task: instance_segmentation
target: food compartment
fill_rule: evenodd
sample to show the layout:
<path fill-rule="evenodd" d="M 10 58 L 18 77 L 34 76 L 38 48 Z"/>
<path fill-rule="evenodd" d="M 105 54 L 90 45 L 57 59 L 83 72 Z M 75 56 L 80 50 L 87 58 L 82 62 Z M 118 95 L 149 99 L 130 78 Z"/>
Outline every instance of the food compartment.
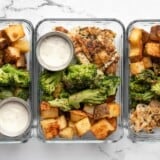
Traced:
<path fill-rule="evenodd" d="M 128 58 L 127 62 L 128 68 L 128 75 L 127 79 L 128 87 L 127 95 L 129 99 L 127 106 L 128 110 L 128 126 L 129 136 L 133 141 L 140 140 L 144 141 L 145 140 L 155 140 L 160 139 L 160 127 L 159 123 L 160 119 L 160 96 L 159 92 L 160 82 L 160 49 L 159 45 L 160 39 L 159 33 L 160 33 L 160 20 L 138 20 L 140 21 L 135 21 L 131 23 L 128 27 L 127 34 L 127 40 L 128 48 L 127 46 Z"/>
<path fill-rule="evenodd" d="M 68 36 L 72 42 L 74 47 L 74 56 L 69 66 L 63 70 L 59 71 L 49 71 L 42 67 L 38 61 L 36 64 L 36 88 L 37 94 L 36 100 L 38 124 L 37 133 L 38 131 L 38 137 L 45 142 L 53 143 L 62 142 L 98 142 L 102 142 L 105 140 L 109 142 L 117 142 L 123 135 L 122 116 L 123 118 L 123 93 L 122 89 L 123 83 L 123 51 L 124 29 L 122 24 L 118 20 L 102 19 L 47 19 L 40 22 L 39 23 L 36 28 L 36 56 L 40 50 L 37 47 L 42 36 L 51 32 L 60 32 Z M 52 51 L 50 54 L 54 54 Z"/>
<path fill-rule="evenodd" d="M 5 130 L 6 134 L 0 134 L 0 143 L 15 143 L 26 142 L 31 135 L 32 117 L 28 115 L 33 111 L 33 105 L 32 97 L 33 91 L 32 87 L 33 79 L 32 81 L 33 67 L 32 57 L 33 35 L 33 28 L 30 22 L 23 20 L 10 19 L 2 20 L 1 18 L 0 23 L 0 98 L 1 102 L 0 103 L 1 107 L 0 112 L 1 117 L 0 120 L 0 128 Z M 27 129 L 24 130 L 25 126 L 22 124 L 18 123 L 18 119 L 23 122 L 29 118 L 30 120 Z M 16 129 L 20 132 L 21 127 L 24 131 L 20 134 L 13 134 L 16 136 L 7 136 L 12 134 L 11 130 L 16 133 Z M 6 104 L 6 108 L 1 106 L 6 101 L 12 102 L 13 99 L 13 106 Z M 27 108 L 21 107 L 24 105 L 18 105 L 22 103 L 26 104 Z M 26 116 L 24 117 L 21 116 L 22 112 Z M 12 119 L 12 125 L 10 124 Z"/>

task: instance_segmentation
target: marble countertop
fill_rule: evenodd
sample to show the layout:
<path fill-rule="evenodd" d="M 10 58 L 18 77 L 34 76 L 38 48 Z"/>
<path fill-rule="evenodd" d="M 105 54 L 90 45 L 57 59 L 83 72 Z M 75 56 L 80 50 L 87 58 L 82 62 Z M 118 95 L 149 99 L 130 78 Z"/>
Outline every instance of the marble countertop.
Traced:
<path fill-rule="evenodd" d="M 152 18 L 155 19 L 159 18 L 159 0 L 146 1 L 144 0 L 123 0 L 119 1 L 113 0 L 107 1 L 109 0 L 82 0 L 78 1 L 74 0 L 0 0 L 0 18 L 22 18 L 30 20 L 33 24 L 35 26 L 39 20 L 46 18 L 84 18 L 88 17 L 95 18 L 116 18 L 120 20 L 126 27 L 133 19 L 148 19 Z M 159 150 L 160 146 L 160 142 L 144 142 L 132 143 L 127 137 L 127 132 L 125 129 L 125 134 L 123 139 L 116 143 L 110 144 L 105 143 L 103 144 L 46 144 L 39 142 L 36 138 L 32 138 L 28 143 L 22 144 L 18 144 L 0 145 L 0 159 L 3 160 L 23 160 L 35 159 L 42 160 L 51 160 L 55 159 L 62 160 L 124 160 L 143 160 L 141 159 L 150 160 L 159 160 L 160 154 Z"/>

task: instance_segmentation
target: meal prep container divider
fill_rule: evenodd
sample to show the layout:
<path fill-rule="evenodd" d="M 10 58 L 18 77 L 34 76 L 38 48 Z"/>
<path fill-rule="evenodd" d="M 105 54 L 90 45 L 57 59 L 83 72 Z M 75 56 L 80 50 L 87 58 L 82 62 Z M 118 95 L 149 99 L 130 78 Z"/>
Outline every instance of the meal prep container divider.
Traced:
<path fill-rule="evenodd" d="M 116 100 L 121 106 L 121 114 L 119 118 L 118 119 L 118 123 L 117 130 L 104 140 L 96 140 L 90 133 L 85 136 L 81 138 L 75 138 L 72 140 L 65 140 L 58 138 L 56 138 L 52 140 L 45 140 L 42 133 L 40 123 L 39 125 L 40 119 L 39 105 L 40 103 L 40 93 L 39 82 L 38 78 L 40 74 L 40 73 L 43 69 L 39 64 L 36 58 L 36 54 L 34 52 L 34 61 L 35 65 L 34 76 L 35 77 L 34 84 L 34 105 L 36 109 L 37 127 L 37 134 L 38 138 L 44 142 L 49 143 L 90 143 L 111 142 L 116 142 L 122 138 L 123 136 L 123 123 L 124 99 L 123 90 L 125 85 L 124 82 L 124 78 L 125 74 L 123 68 L 124 70 L 124 60 L 126 57 L 124 51 L 125 51 L 124 44 L 125 32 L 123 24 L 118 20 L 114 19 L 102 19 L 97 18 L 93 19 L 45 19 L 39 22 L 36 27 L 35 32 L 35 47 L 33 48 L 36 48 L 36 43 L 39 38 L 46 33 L 52 31 L 53 27 L 58 26 L 62 26 L 67 28 L 68 29 L 80 26 L 80 27 L 87 26 L 93 26 L 103 28 L 110 29 L 116 33 L 115 43 L 116 49 L 117 49 L 119 54 L 120 54 L 119 67 L 117 67 L 118 71 L 118 74 L 121 78 L 121 84 L 119 88 L 117 93 Z"/>

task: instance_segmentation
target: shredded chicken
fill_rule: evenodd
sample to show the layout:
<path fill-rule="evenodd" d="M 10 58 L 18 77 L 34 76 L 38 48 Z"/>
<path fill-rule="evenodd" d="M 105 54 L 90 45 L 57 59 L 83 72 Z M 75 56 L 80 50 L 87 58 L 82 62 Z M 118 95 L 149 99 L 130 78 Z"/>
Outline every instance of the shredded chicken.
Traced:
<path fill-rule="evenodd" d="M 151 101 L 149 105 L 141 104 L 139 104 L 137 105 L 135 110 L 131 112 L 130 116 L 130 120 L 131 128 L 136 132 L 142 132 L 140 131 L 149 132 L 153 132 L 154 129 L 158 127 L 160 127 L 160 102 L 153 100 L 155 101 Z"/>

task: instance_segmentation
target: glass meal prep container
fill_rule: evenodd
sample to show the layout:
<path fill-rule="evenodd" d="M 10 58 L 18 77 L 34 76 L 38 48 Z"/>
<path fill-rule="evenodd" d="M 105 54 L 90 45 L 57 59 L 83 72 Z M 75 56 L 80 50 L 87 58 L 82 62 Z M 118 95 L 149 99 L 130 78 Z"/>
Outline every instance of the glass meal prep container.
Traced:
<path fill-rule="evenodd" d="M 125 107 L 127 118 L 126 122 L 128 122 L 128 130 L 129 138 L 133 141 L 151 141 L 160 140 L 160 131 L 158 123 L 159 117 L 159 104 L 157 88 L 159 72 L 158 71 L 159 62 L 160 62 L 158 58 L 159 52 L 154 49 L 160 44 L 158 39 L 159 35 L 159 30 L 160 20 L 135 20 L 128 25 L 126 36 L 126 46 L 127 52 L 126 65 L 125 70 L 126 68 L 126 82 L 127 86 L 125 92 L 127 98 L 129 99 L 125 101 Z M 136 94 L 139 94 L 139 97 L 135 95 L 136 99 L 137 97 L 141 99 L 134 104 L 134 100 L 133 96 L 135 88 L 134 83 L 140 83 L 141 85 L 138 89 Z M 133 58 L 135 53 L 136 52 L 132 52 L 134 47 L 140 49 L 142 53 L 136 53 L 138 54 L 142 54 L 140 60 L 139 58 L 135 59 Z M 137 47 L 136 44 L 139 40 L 139 44 L 142 43 L 142 48 Z M 143 92 L 140 91 L 141 87 L 148 87 L 148 89 L 144 88 Z M 138 64 L 136 70 L 133 70 L 136 63 Z M 149 97 L 144 97 L 147 91 Z M 143 67 L 139 66 L 139 63 L 142 63 Z M 143 71 L 137 71 L 141 69 Z M 148 79 L 151 78 L 151 81 Z M 144 76 L 146 76 L 145 78 L 144 80 Z M 138 72 L 140 73 L 133 73 Z"/>
<path fill-rule="evenodd" d="M 39 79 L 41 72 L 45 69 L 38 63 L 37 58 L 35 53 L 35 75 L 34 73 L 35 81 L 35 86 L 34 99 L 36 100 L 34 105 L 37 107 L 37 137 L 41 139 L 43 142 L 50 143 L 81 143 L 98 143 L 106 141 L 107 142 L 115 142 L 122 138 L 123 136 L 123 105 L 124 107 L 123 100 L 124 96 L 123 95 L 124 80 L 123 76 L 124 74 L 123 70 L 124 60 L 124 28 L 122 24 L 118 20 L 114 19 L 44 19 L 37 24 L 35 32 L 35 44 L 37 43 L 40 38 L 41 37 L 45 34 L 49 32 L 54 31 L 52 29 L 57 26 L 61 26 L 69 30 L 76 27 L 98 27 L 104 29 L 109 29 L 116 33 L 116 36 L 114 40 L 116 49 L 120 56 L 116 73 L 117 76 L 120 76 L 120 84 L 117 92 L 115 101 L 120 104 L 121 108 L 120 115 L 118 118 L 117 123 L 117 128 L 115 132 L 114 132 L 108 137 L 104 140 L 97 140 L 90 132 L 81 137 L 74 137 L 73 139 L 67 140 L 69 139 L 59 138 L 54 138 L 50 140 L 46 140 L 43 134 L 40 123 L 41 118 L 40 115 L 40 108 L 41 96 L 42 92 L 39 85 Z"/>
<path fill-rule="evenodd" d="M 33 37 L 33 33 L 34 33 L 32 24 L 28 21 L 23 19 L 0 19 L 0 30 L 5 28 L 6 27 L 10 26 L 8 25 L 20 24 L 22 25 L 25 33 L 25 41 L 26 39 L 29 43 L 30 48 L 29 52 L 27 52 L 25 56 L 26 56 L 26 67 L 29 72 L 31 78 L 31 82 L 29 88 L 29 97 L 27 101 L 27 103 L 31 110 L 32 114 L 33 114 L 34 109 L 33 108 L 33 74 L 34 67 L 32 66 L 34 65 L 33 58 L 33 42 L 34 44 Z M 30 137 L 31 137 L 31 132 L 32 124 L 33 122 L 31 117 L 31 123 L 29 127 L 24 133 L 20 135 L 15 137 L 11 137 L 5 136 L 1 134 L 0 135 L 0 143 L 18 143 L 27 142 Z"/>

